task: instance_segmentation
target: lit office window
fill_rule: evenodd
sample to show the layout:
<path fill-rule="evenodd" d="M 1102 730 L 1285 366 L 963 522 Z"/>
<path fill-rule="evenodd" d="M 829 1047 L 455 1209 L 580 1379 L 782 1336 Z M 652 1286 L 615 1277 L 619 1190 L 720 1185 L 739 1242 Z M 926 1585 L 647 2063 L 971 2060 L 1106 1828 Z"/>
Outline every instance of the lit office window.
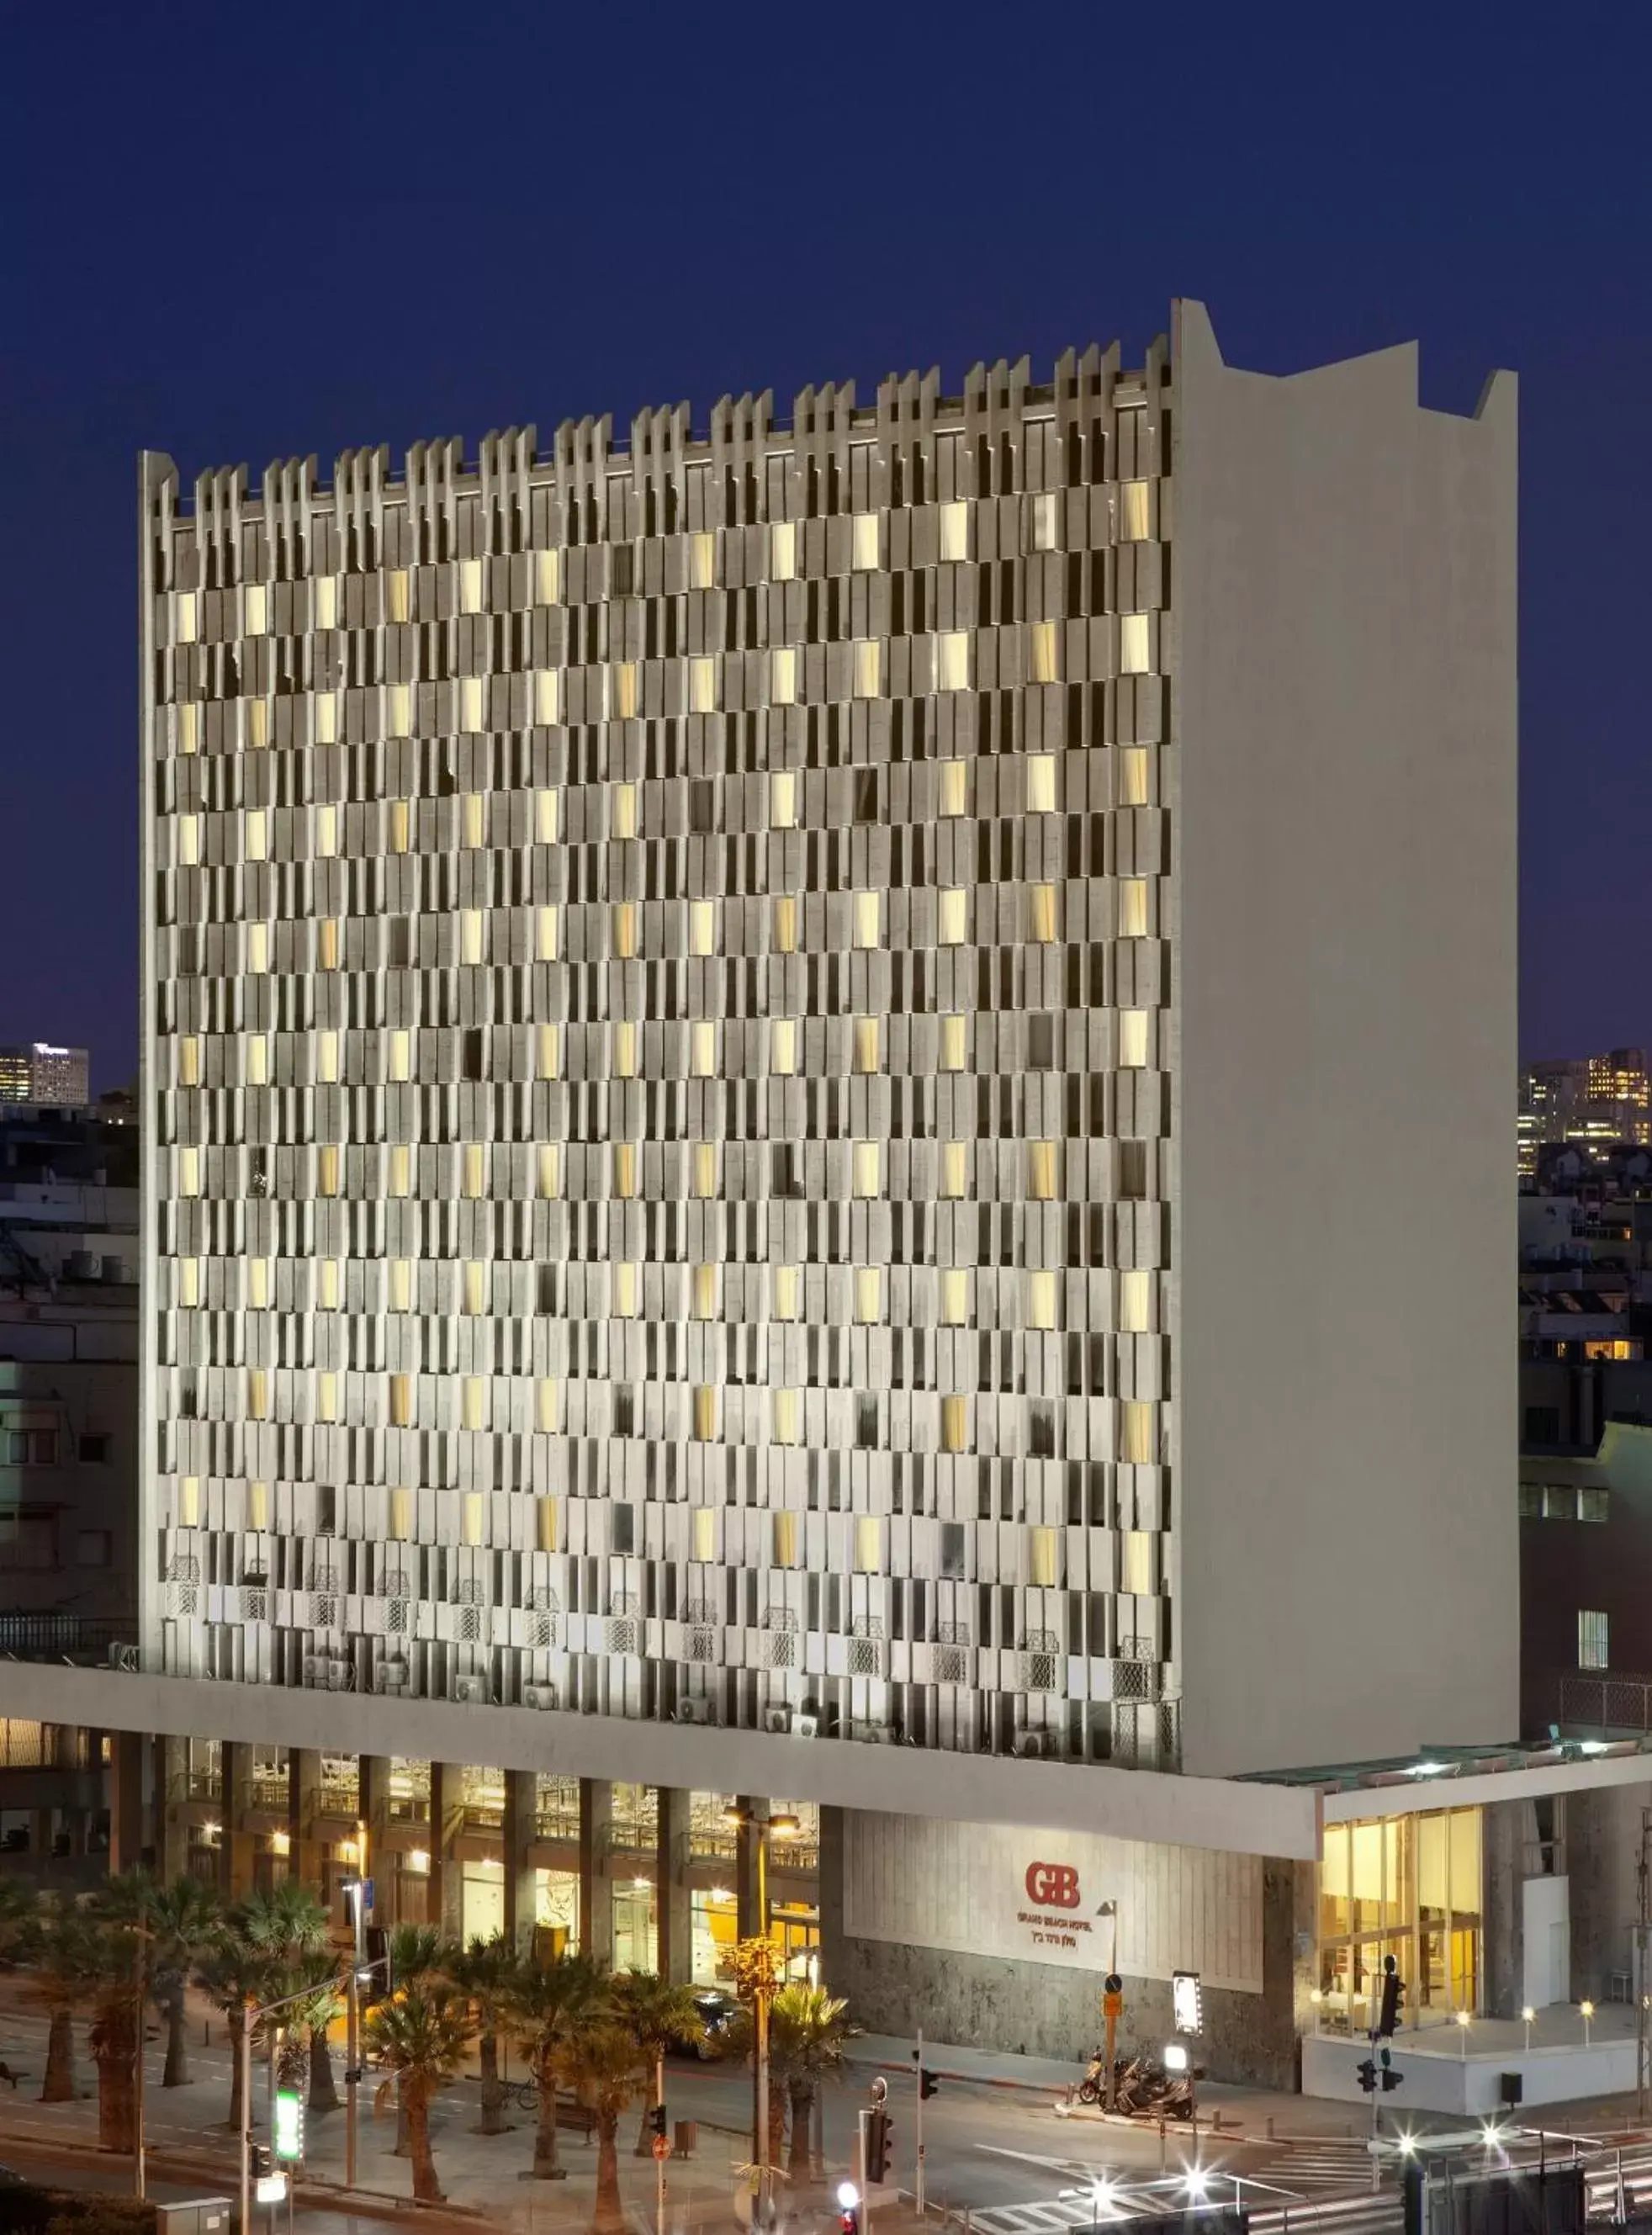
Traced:
<path fill-rule="evenodd" d="M 1150 671 L 1150 618 L 1146 613 L 1124 614 L 1120 617 L 1120 652 L 1119 668 L 1121 674 L 1145 674 Z"/>
<path fill-rule="evenodd" d="M 770 529 L 770 575 L 776 581 L 794 580 L 796 573 L 796 526 L 790 522 L 775 522 Z"/>
<path fill-rule="evenodd" d="M 882 941 L 882 894 L 875 889 L 856 892 L 854 896 L 854 944 L 860 948 L 875 948 Z"/>
<path fill-rule="evenodd" d="M 881 1143 L 875 1139 L 856 1141 L 852 1147 L 852 1192 L 856 1197 L 868 1198 L 875 1197 L 882 1193 Z"/>
<path fill-rule="evenodd" d="M 1030 680 L 1035 684 L 1052 684 L 1059 680 L 1057 624 L 1050 619 L 1032 623 L 1031 627 L 1030 663 Z"/>
<path fill-rule="evenodd" d="M 774 648 L 770 655 L 770 701 L 776 705 L 790 705 L 796 701 L 796 652 L 792 646 Z"/>
<path fill-rule="evenodd" d="M 939 1287 L 939 1315 L 941 1325 L 965 1326 L 969 1323 L 969 1273 L 966 1268 L 944 1268 L 941 1273 Z"/>
<path fill-rule="evenodd" d="M 879 520 L 875 512 L 852 515 L 851 567 L 856 571 L 875 570 L 879 563 Z"/>
<path fill-rule="evenodd" d="M 484 960 L 484 914 L 481 909 L 467 908 L 460 911 L 461 949 L 461 962 L 469 966 L 481 965 Z"/>
<path fill-rule="evenodd" d="M 1122 541 L 1143 541 L 1150 538 L 1150 484 L 1145 480 L 1121 482 L 1118 491 L 1118 540 Z"/>
<path fill-rule="evenodd" d="M 1118 1018 L 1118 1064 L 1121 1068 L 1146 1067 L 1150 1061 L 1149 1028 L 1149 1012 L 1140 1009 L 1128 1009 L 1120 1011 Z"/>
<path fill-rule="evenodd" d="M 953 759 L 943 762 L 941 766 L 941 814 L 944 816 L 963 816 L 968 812 L 968 764 L 961 760 Z"/>
<path fill-rule="evenodd" d="M 1026 765 L 1026 805 L 1029 812 L 1045 813 L 1056 811 L 1056 761 L 1053 754 L 1038 753 L 1028 756 Z"/>
<path fill-rule="evenodd" d="M 1577 1616 L 1577 1666 L 1583 1669 L 1606 1669 L 1609 1666 L 1609 1617 L 1605 1611 L 1579 1610 Z"/>
<path fill-rule="evenodd" d="M 873 698 L 878 697 L 881 685 L 881 645 L 877 639 L 856 639 L 853 645 L 852 692 L 856 698 Z"/>
<path fill-rule="evenodd" d="M 690 712 L 703 713 L 714 711 L 717 704 L 715 659 L 709 657 L 695 657 L 689 661 L 689 709 Z"/>
<path fill-rule="evenodd" d="M 535 593 L 537 602 L 542 606 L 554 606 L 560 601 L 560 552 L 555 549 L 545 549 L 535 554 Z"/>
<path fill-rule="evenodd" d="M 698 957 L 711 956 L 716 950 L 716 904 L 711 901 L 696 901 L 689 904 L 689 950 L 691 954 Z"/>
<path fill-rule="evenodd" d="M 939 557 L 941 563 L 960 563 L 967 560 L 968 527 L 968 505 L 964 501 L 944 503 L 939 508 Z"/>
<path fill-rule="evenodd" d="M 698 590 L 709 590 L 715 587 L 715 538 L 712 533 L 698 532 L 689 537 L 689 587 Z"/>
<path fill-rule="evenodd" d="M 796 1069 L 797 1029 L 796 1020 L 788 1019 L 773 1019 L 770 1026 L 770 1068 L 771 1074 L 778 1076 L 793 1076 Z"/>
<path fill-rule="evenodd" d="M 854 1270 L 854 1314 L 856 1323 L 875 1324 L 882 1319 L 882 1268 L 875 1267 L 859 1267 Z"/>
<path fill-rule="evenodd" d="M 770 823 L 774 829 L 791 829 L 796 826 L 796 777 L 795 772 L 783 771 L 771 775 L 770 789 Z"/>
<path fill-rule="evenodd" d="M 962 888 L 946 888 L 939 895 L 938 922 L 938 939 L 941 945 L 956 945 L 963 943 L 967 936 L 967 895 Z"/>
<path fill-rule="evenodd" d="M 968 688 L 968 636 L 964 631 L 941 633 L 936 639 L 936 689 L 942 691 L 961 691 Z"/>

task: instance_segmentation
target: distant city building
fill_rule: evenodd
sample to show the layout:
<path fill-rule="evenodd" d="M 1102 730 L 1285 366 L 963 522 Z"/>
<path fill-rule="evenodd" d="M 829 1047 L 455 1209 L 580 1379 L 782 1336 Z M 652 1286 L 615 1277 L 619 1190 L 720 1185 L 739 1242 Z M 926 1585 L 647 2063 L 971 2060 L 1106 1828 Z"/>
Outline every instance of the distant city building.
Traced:
<path fill-rule="evenodd" d="M 0 1048 L 0 1104 L 53 1107 L 82 1107 L 89 1101 L 89 1062 L 88 1051 L 41 1042 Z"/>
<path fill-rule="evenodd" d="M 1530 1183 L 1537 1173 L 1541 1147 L 1564 1142 L 1652 1143 L 1652 1101 L 1645 1050 L 1625 1046 L 1589 1057 L 1541 1060 L 1527 1067 L 1521 1075 L 1517 1127 L 1519 1176 Z"/>

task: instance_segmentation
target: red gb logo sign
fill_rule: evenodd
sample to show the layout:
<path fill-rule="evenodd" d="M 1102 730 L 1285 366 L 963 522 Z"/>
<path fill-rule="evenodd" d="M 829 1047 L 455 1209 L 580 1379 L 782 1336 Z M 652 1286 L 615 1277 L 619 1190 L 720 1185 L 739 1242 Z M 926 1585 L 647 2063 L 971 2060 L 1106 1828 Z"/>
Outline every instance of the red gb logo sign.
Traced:
<path fill-rule="evenodd" d="M 1029 1865 L 1024 1879 L 1028 1898 L 1037 1906 L 1060 1909 L 1075 1909 L 1080 1901 L 1078 1870 L 1071 1866 L 1036 1861 Z"/>

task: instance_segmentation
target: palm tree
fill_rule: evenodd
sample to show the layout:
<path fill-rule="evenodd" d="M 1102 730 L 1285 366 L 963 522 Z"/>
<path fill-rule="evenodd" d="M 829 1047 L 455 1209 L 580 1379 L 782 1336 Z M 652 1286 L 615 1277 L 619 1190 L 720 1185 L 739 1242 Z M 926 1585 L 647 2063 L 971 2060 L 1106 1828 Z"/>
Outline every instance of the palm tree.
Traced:
<path fill-rule="evenodd" d="M 442 2202 L 431 2149 L 429 2113 L 432 2095 L 452 2081 L 475 2030 L 469 1998 L 435 1983 L 420 1982 L 374 2006 L 365 2029 L 369 2046 L 397 2074 L 400 2098 L 407 2110 L 414 2199 L 424 2203 Z"/>
<path fill-rule="evenodd" d="M 556 2092 L 574 2040 L 608 2014 L 606 1982 L 601 1971 L 589 1959 L 571 1953 L 546 1957 L 537 1955 L 520 1966 L 508 2001 L 512 2029 L 530 2061 L 538 2094 L 538 2117 L 532 2171 L 534 2178 L 556 2179 L 566 2176 L 557 2153 Z"/>
<path fill-rule="evenodd" d="M 41 1916 L 41 1897 L 30 1884 L 19 1878 L 0 1878 L 0 1962 L 9 1963 L 29 1960 Z"/>
<path fill-rule="evenodd" d="M 247 1941 L 240 1930 L 239 1911 L 225 1921 L 197 1961 L 194 1980 L 226 2019 L 230 2042 L 232 2087 L 228 2125 L 239 2133 L 243 2116 L 240 2048 L 248 1998 L 258 2003 L 271 2001 L 279 1991 L 280 1973 L 267 1950 Z"/>
<path fill-rule="evenodd" d="M 519 1962 L 513 1948 L 502 1934 L 488 1940 L 474 1937 L 466 1948 L 449 1956 L 446 1969 L 456 1987 L 469 1996 L 478 2023 L 481 2076 L 481 2132 L 491 2135 L 508 2131 L 503 2116 L 505 2093 L 499 2074 L 498 2043 Z"/>
<path fill-rule="evenodd" d="M 616 2020 L 637 2043 L 639 2068 L 646 2077 L 655 2080 L 657 2098 L 663 2101 L 662 2062 L 667 2049 L 679 2042 L 696 2042 L 703 2033 L 703 2022 L 692 1986 L 672 1984 L 656 1974 L 633 1968 L 612 1978 L 609 1989 Z M 648 2107 L 646 2102 L 634 2153 L 639 2157 L 651 2155 L 651 2133 Z"/>
<path fill-rule="evenodd" d="M 333 1951 L 318 1950 L 300 1957 L 288 1976 L 292 1992 L 308 1990 L 305 2000 L 291 2006 L 285 2020 L 294 2036 L 306 2041 L 308 2055 L 307 2110 L 318 2115 L 341 2108 L 333 2074 L 328 2029 L 341 2009 L 338 1984 L 339 1964 Z"/>
<path fill-rule="evenodd" d="M 185 1876 L 155 1890 L 148 1905 L 149 1928 L 154 1937 L 150 1955 L 150 1980 L 153 1996 L 166 2015 L 167 2031 L 162 2085 L 167 2088 L 188 2083 L 187 2049 L 187 1990 L 193 1967 L 210 1944 L 221 1920 L 222 1909 L 216 1890 L 193 1877 Z"/>
<path fill-rule="evenodd" d="M 82 1911 L 90 1936 L 98 1973 L 93 1989 L 93 2022 L 87 2038 L 98 2069 L 99 2147 L 129 2155 L 136 2147 L 136 2067 L 142 2052 L 143 2020 L 149 1996 L 149 1919 L 160 1888 L 149 1872 L 139 1870 L 109 1878 Z"/>
<path fill-rule="evenodd" d="M 637 2042 L 629 2029 L 604 2016 L 579 2028 L 561 2056 L 563 2068 L 580 2099 L 595 2116 L 598 2149 L 597 2173 L 592 2235 L 625 2235 L 626 2221 L 619 2182 L 617 2136 L 618 2120 L 636 2094 L 639 2073 L 639 2055 Z"/>
<path fill-rule="evenodd" d="M 75 2100 L 74 2021 L 76 2011 L 96 1983 L 102 1955 L 98 1937 L 77 1905 L 56 1902 L 41 1917 L 36 1944 L 36 1976 L 49 2014 L 47 2056 L 40 2100 L 45 2103 Z"/>
<path fill-rule="evenodd" d="M 448 1950 L 438 1929 L 430 1926 L 405 1924 L 394 1927 L 390 1938 L 390 1974 L 397 1989 L 416 1981 L 431 1983 L 442 1972 Z M 392 2154 L 401 2157 L 409 2156 L 411 2147 L 410 2120 L 406 2100 L 398 2082 L 397 2138 Z"/>
<path fill-rule="evenodd" d="M 841 2068 L 846 2042 L 856 2029 L 847 2022 L 847 2002 L 819 1986 L 795 1981 L 778 1989 L 770 2005 L 770 2037 L 772 2101 L 777 2097 L 783 2080 L 789 2094 L 792 2124 L 788 2174 L 792 2180 L 807 2179 L 810 2173 L 810 2137 L 813 2105 L 822 2078 Z M 777 2145 L 771 2152 L 771 2162 L 777 2161 Z"/>
<path fill-rule="evenodd" d="M 325 1906 L 301 1880 L 287 1878 L 268 1891 L 254 1893 L 240 1906 L 239 1929 L 249 1944 L 267 1953 L 283 1983 L 274 1991 L 286 1995 L 312 1985 L 318 1989 L 316 2000 L 296 2006 L 285 2022 L 288 2037 L 307 2042 L 309 2059 L 308 2107 L 320 2113 L 340 2107 L 333 2076 L 326 2029 L 337 2010 L 337 1997 L 324 1996 L 323 1980 L 335 1976 L 338 1966 L 332 1956 L 331 1922 Z"/>

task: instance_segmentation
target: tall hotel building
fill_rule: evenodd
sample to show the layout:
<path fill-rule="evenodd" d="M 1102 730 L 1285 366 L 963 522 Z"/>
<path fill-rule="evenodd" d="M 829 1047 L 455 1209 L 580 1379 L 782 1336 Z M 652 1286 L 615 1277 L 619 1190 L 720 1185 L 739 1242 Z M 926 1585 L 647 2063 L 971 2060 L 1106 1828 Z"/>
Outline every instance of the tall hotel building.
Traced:
<path fill-rule="evenodd" d="M 1085 1890 L 1133 1885 L 1120 1960 L 1142 1997 L 1190 1961 L 1236 2043 L 1290 2038 L 1313 1808 L 1284 1773 L 1511 1734 L 1517 1716 L 1506 1100 L 1514 1070 L 1514 402 L 1498 375 L 1472 419 L 1419 408 L 1408 348 L 1283 379 L 1229 370 L 1199 306 L 1178 305 L 1171 345 L 975 369 L 952 397 L 934 375 L 803 391 L 785 422 L 766 396 L 642 413 L 620 444 L 607 419 L 413 448 L 398 477 L 382 449 L 197 478 L 149 456 L 141 479 L 147 1208 L 141 1678 L 152 1730 L 575 1780 L 587 1904 L 614 1781 L 658 1795 L 789 1796 L 821 1811 L 818 1903 L 826 1967 L 875 2024 L 967 1973 L 1014 2040 L 1087 2027 L 1101 1956 L 1028 1930 L 1032 1863 L 1082 1859 Z"/>

